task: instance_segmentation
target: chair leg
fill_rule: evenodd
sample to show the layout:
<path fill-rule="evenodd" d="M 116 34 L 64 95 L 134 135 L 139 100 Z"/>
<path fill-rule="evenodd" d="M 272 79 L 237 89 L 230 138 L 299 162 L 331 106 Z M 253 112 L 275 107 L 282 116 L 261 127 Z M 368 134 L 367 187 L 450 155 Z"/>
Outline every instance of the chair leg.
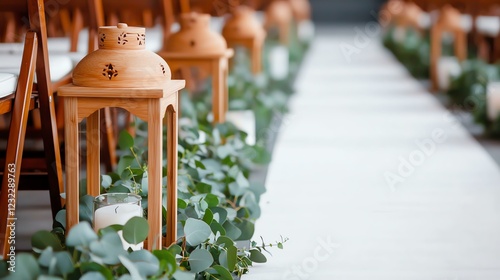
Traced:
<path fill-rule="evenodd" d="M 35 32 L 28 32 L 26 36 L 21 68 L 15 96 L 14 104 L 9 132 L 9 136 L 7 144 L 6 161 L 1 188 L 0 201 L 0 241 L 2 254 L 5 260 L 11 248 L 9 241 L 10 234 L 15 228 L 16 219 L 15 214 L 16 202 L 19 178 L 21 169 L 22 155 L 29 109 L 31 100 L 31 95 L 34 78 L 37 48 L 37 38 Z"/>
<path fill-rule="evenodd" d="M 60 195 L 64 191 L 64 187 L 62 177 L 62 165 L 59 144 L 53 93 L 51 89 L 51 84 L 48 55 L 47 38 L 44 5 L 44 0 L 30 0 L 28 3 L 28 9 L 30 17 L 30 28 L 36 32 L 39 41 L 37 53 L 36 66 L 36 70 L 38 90 L 38 94 L 42 124 L 42 134 L 49 181 L 50 185 L 49 188 L 52 211 L 54 217 L 61 208 L 62 202 Z"/>

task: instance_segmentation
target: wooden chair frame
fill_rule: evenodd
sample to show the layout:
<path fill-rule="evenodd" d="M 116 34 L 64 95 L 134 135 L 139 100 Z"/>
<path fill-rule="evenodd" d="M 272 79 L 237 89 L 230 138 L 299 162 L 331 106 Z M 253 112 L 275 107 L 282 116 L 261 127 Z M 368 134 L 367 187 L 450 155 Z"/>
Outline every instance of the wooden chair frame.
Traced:
<path fill-rule="evenodd" d="M 56 123 L 54 103 L 54 98 L 51 87 L 51 83 L 48 60 L 47 35 L 43 0 L 28 0 L 28 5 L 30 28 L 27 38 L 27 43 L 39 41 L 31 44 L 36 48 L 36 59 L 33 59 L 33 52 L 25 49 L 21 71 L 19 78 L 19 84 L 16 95 L 16 101 L 14 101 L 14 112 L 12 120 L 20 123 L 11 123 L 9 139 L 9 147 L 7 151 L 7 155 L 6 174 L 4 172 L 0 207 L 0 231 L 2 254 L 6 256 L 7 243 L 5 243 L 7 236 L 7 219 L 11 213 L 9 209 L 9 192 L 8 194 L 9 181 L 12 177 L 9 172 L 10 163 L 20 161 L 23 144 L 19 143 L 15 144 L 13 137 L 20 137 L 17 139 L 24 139 L 24 126 L 19 127 L 27 110 L 18 111 L 25 108 L 26 104 L 25 100 L 30 98 L 17 98 L 17 96 L 27 95 L 27 91 L 31 96 L 33 83 L 29 81 L 30 73 L 30 69 L 35 66 L 37 78 L 37 85 L 38 99 L 40 110 L 43 142 L 49 182 L 49 189 L 52 212 L 54 216 L 61 209 L 62 201 L 60 193 L 64 191 L 62 176 L 62 166 L 59 146 L 58 133 Z M 15 163 L 15 191 L 16 195 L 20 176 L 20 164 Z M 35 40 L 30 39 L 31 34 L 36 34 Z M 15 215 L 15 202 L 13 210 Z M 25 59 L 31 60 L 25 63 Z M 19 118 L 17 114 L 21 114 L 21 118 Z"/>

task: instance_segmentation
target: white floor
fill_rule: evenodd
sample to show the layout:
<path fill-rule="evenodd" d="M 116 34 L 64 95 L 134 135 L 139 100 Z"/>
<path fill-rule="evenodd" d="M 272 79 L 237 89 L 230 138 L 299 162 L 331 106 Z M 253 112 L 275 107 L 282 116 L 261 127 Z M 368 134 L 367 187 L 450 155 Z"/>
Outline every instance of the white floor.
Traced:
<path fill-rule="evenodd" d="M 268 256 L 268 263 L 254 266 L 244 280 L 309 279 L 363 280 L 500 280 L 500 169 L 484 150 L 427 90 L 405 72 L 404 68 L 380 45 L 378 38 L 370 38 L 368 46 L 356 41 L 354 27 L 341 30 L 321 30 L 304 64 L 297 82 L 297 93 L 291 103 L 291 112 L 285 118 L 276 146 L 267 182 L 268 191 L 261 200 L 263 216 L 257 221 L 255 239 L 262 235 L 267 242 L 278 240 L 280 235 L 290 238 L 283 250 L 272 248 L 273 256 Z M 358 47 L 349 62 L 339 47 L 343 44 Z M 385 176 L 393 176 L 394 184 L 388 182 Z"/>

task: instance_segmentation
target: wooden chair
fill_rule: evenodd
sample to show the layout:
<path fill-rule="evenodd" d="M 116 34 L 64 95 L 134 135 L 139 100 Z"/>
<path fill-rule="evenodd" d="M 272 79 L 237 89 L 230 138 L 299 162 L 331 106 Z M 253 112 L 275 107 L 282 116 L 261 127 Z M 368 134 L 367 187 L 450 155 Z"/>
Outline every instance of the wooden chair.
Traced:
<path fill-rule="evenodd" d="M 6 240 L 10 233 L 6 225 L 9 220 L 15 213 L 15 203 L 9 200 L 9 184 L 14 183 L 14 197 L 17 193 L 18 184 L 30 182 L 21 177 L 21 155 L 27 110 L 32 90 L 33 66 L 36 70 L 37 82 L 36 90 L 41 116 L 42 135 L 49 182 L 49 188 L 52 212 L 54 216 L 61 208 L 61 199 L 60 194 L 63 189 L 62 168 L 55 114 L 54 98 L 52 93 L 48 61 L 47 36 L 43 0 L 28 0 L 28 6 L 30 26 L 26 41 L 18 87 L 14 103 L 14 111 L 10 129 L 5 169 L 2 180 L 0 211 L 0 231 L 2 254 L 6 255 L 7 245 Z M 40 184 L 39 174 L 31 177 L 33 185 Z M 9 7 L 7 1 L 1 1 L 0 9 L 5 10 Z M 11 163 L 15 164 L 13 172 Z M 11 181 L 13 173 L 15 182 Z"/>

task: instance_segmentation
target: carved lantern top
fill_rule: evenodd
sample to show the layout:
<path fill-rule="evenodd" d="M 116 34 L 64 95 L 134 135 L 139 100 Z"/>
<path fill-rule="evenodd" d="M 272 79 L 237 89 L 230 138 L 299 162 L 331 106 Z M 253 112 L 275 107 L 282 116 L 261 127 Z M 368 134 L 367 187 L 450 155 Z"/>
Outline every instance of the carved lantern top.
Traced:
<path fill-rule="evenodd" d="M 232 14 L 226 21 L 222 30 L 222 35 L 226 38 L 265 38 L 265 31 L 263 27 L 260 23 L 255 16 L 254 10 L 248 7 L 244 6 L 238 6 L 232 13 Z"/>
<path fill-rule="evenodd" d="M 293 17 L 291 6 L 289 2 L 282 0 L 274 1 L 267 7 L 265 13 L 265 27 L 268 28 L 279 25 L 289 25 L 292 20 L 292 15 Z"/>
<path fill-rule="evenodd" d="M 171 80 L 171 74 L 170 69 L 165 60 L 153 52 L 145 49 L 145 28 L 139 27 L 130 27 L 124 23 L 119 23 L 118 26 L 105 26 L 99 28 L 99 49 L 89 54 L 80 61 L 73 70 L 72 76 L 74 85 L 79 86 L 111 88 L 148 88 L 160 86 L 166 81 Z"/>
<path fill-rule="evenodd" d="M 404 5 L 404 9 L 402 9 L 401 13 L 398 15 L 397 20 L 398 25 L 404 27 L 411 26 L 415 28 L 420 29 L 420 22 L 423 15 L 423 11 L 422 10 L 419 6 L 412 2 L 408 2 L 408 3 L 401 4 Z"/>
<path fill-rule="evenodd" d="M 227 44 L 224 38 L 219 34 L 210 29 L 210 15 L 191 12 L 193 13 L 180 14 L 180 30 L 177 32 L 170 35 L 166 41 L 163 51 L 174 53 L 185 53 L 201 55 L 210 54 L 219 54 L 223 55 L 227 50 Z"/>
<path fill-rule="evenodd" d="M 297 22 L 301 22 L 303 21 L 310 20 L 311 16 L 311 8 L 310 4 L 308 0 L 289 0 L 291 9 L 294 17 Z"/>
<path fill-rule="evenodd" d="M 461 24 L 461 13 L 455 8 L 450 5 L 446 4 L 448 5 L 443 6 L 440 12 L 440 14 L 438 19 L 438 23 L 442 28 L 451 30 L 455 31 L 456 30 L 462 30 L 463 28 Z"/>

